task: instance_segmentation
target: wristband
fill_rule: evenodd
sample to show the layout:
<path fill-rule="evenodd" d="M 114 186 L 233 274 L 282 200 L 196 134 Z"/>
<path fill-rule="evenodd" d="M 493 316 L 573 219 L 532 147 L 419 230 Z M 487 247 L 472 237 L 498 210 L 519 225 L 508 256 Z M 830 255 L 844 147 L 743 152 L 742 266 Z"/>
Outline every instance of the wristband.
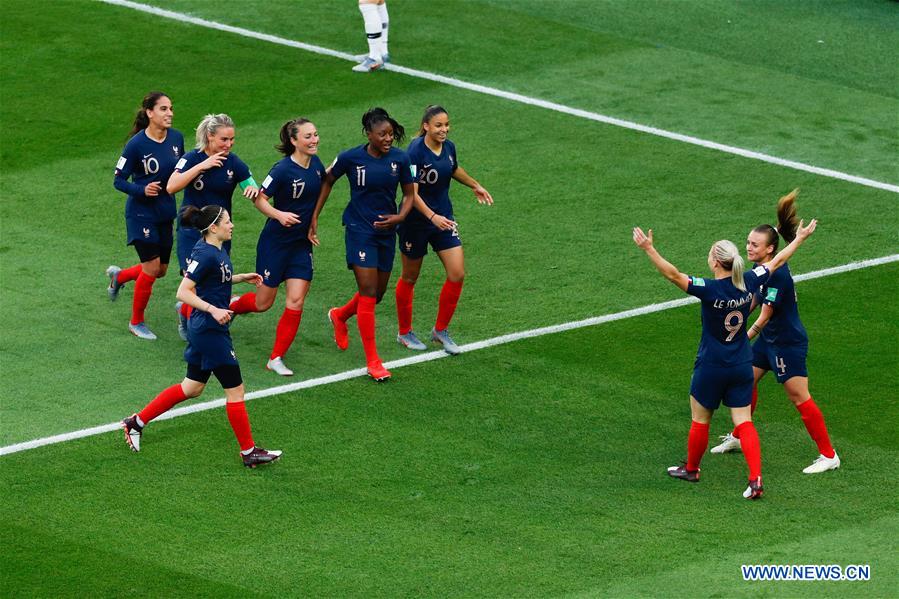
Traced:
<path fill-rule="evenodd" d="M 429 222 L 432 222 L 434 217 L 437 215 L 436 211 L 432 213 L 432 214 L 429 218 Z"/>
<path fill-rule="evenodd" d="M 250 177 L 245 180 L 240 182 L 239 185 L 242 191 L 246 190 L 247 187 L 252 186 L 257 188 L 259 187 L 257 183 L 251 175 Z"/>

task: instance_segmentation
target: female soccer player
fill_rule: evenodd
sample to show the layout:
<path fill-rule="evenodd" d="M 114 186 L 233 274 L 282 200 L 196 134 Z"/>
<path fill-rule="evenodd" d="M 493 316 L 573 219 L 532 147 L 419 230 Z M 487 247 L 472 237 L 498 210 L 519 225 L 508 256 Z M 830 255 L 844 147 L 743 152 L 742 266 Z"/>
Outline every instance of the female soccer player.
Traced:
<path fill-rule="evenodd" d="M 362 126 L 369 143 L 341 152 L 322 182 L 321 191 L 309 225 L 308 238 L 313 245 L 319 245 L 317 234 L 318 218 L 336 180 L 346 174 L 349 180 L 351 198 L 343 214 L 345 233 L 347 266 L 354 271 L 358 291 L 346 305 L 329 310 L 328 316 L 334 328 L 335 341 L 342 351 L 348 347 L 347 320 L 355 314 L 366 357 L 368 374 L 377 381 L 387 380 L 392 374 L 384 368 L 378 355 L 375 339 L 375 305 L 382 299 L 388 284 L 395 252 L 395 227 L 405 219 L 412 207 L 414 195 L 414 178 L 408 154 L 392 145 L 396 142 L 401 142 L 405 135 L 404 128 L 382 108 L 372 108 L 362 116 Z M 398 212 L 395 199 L 398 185 L 402 187 L 403 199 Z"/>
<path fill-rule="evenodd" d="M 362 62 L 352 68 L 353 72 L 371 72 L 380 68 L 386 63 L 390 62 L 388 43 L 389 18 L 385 0 L 359 0 L 358 5 L 363 18 L 365 31 L 369 48 L 368 54 L 362 57 Z"/>
<path fill-rule="evenodd" d="M 228 307 L 233 282 L 247 282 L 257 285 L 261 284 L 262 278 L 258 273 L 232 274 L 232 263 L 222 244 L 232 238 L 233 226 L 228 212 L 222 206 L 210 205 L 201 208 L 189 204 L 182 216 L 182 224 L 198 229 L 202 235 L 203 243 L 197 243 L 177 293 L 179 300 L 193 307 L 188 329 L 188 345 L 184 353 L 188 373 L 182 382 L 166 389 L 139 412 L 122 421 L 126 441 L 133 451 L 139 451 L 143 428 L 151 421 L 183 400 L 200 396 L 213 372 L 224 389 L 226 397 L 226 412 L 239 444 L 244 465 L 251 468 L 277 460 L 281 455 L 282 451 L 268 451 L 255 445 L 244 401 L 244 385 L 228 329 L 232 314 Z"/>
<path fill-rule="evenodd" d="M 313 258 L 312 245 L 307 237 L 308 226 L 317 201 L 326 169 L 317 155 L 319 138 L 315 125 L 305 118 L 296 118 L 285 123 L 280 130 L 280 143 L 276 148 L 285 156 L 272 167 L 255 202 L 255 207 L 268 218 L 257 243 L 256 269 L 264 278 L 256 293 L 246 293 L 230 305 L 235 314 L 266 311 L 274 304 L 279 285 L 284 281 L 287 295 L 285 309 L 278 322 L 273 350 L 267 363 L 268 369 L 282 376 L 290 376 L 294 373 L 284 363 L 283 358 L 295 339 L 301 319 L 304 302 L 313 277 Z M 269 198 L 274 198 L 274 205 L 269 203 Z"/>
<path fill-rule="evenodd" d="M 258 187 L 247 165 L 232 151 L 235 137 L 235 128 L 232 119 L 226 114 L 209 114 L 202 119 L 196 130 L 196 147 L 178 161 L 166 187 L 166 191 L 172 195 L 184 189 L 181 211 L 190 205 L 200 207 L 211 205 L 221 206 L 230 214 L 232 210 L 232 196 L 236 186 L 240 186 L 246 199 L 254 199 L 258 193 Z M 187 268 L 187 262 L 194 247 L 201 237 L 197 229 L 179 225 L 177 253 L 182 274 Z M 186 341 L 186 328 L 190 310 L 190 305 L 179 302 L 176 306 L 179 322 L 179 335 Z M 225 241 L 223 247 L 230 256 L 231 242 Z"/>
<path fill-rule="evenodd" d="M 134 245 L 141 263 L 125 269 L 110 265 L 106 272 L 110 279 L 108 293 L 110 300 L 115 301 L 123 285 L 132 280 L 136 281 L 129 330 L 140 339 L 155 340 L 157 336 L 145 325 L 145 311 L 156 279 L 165 276 L 170 258 L 173 243 L 172 224 L 176 215 L 175 198 L 166 191 L 168 180 L 184 151 L 183 134 L 171 128 L 173 115 L 172 102 L 164 92 L 154 91 L 146 95 L 136 116 L 129 139 L 116 166 L 114 182 L 115 188 L 128 195 L 125 210 L 128 245 Z"/>
<path fill-rule="evenodd" d="M 688 277 L 661 256 L 653 246 L 652 229 L 647 236 L 639 227 L 633 230 L 633 241 L 645 251 L 660 273 L 683 291 L 700 299 L 702 307 L 702 335 L 691 382 L 690 397 L 692 423 L 688 439 L 688 457 L 685 465 L 667 468 L 670 476 L 692 482 L 699 482 L 700 462 L 708 443 L 708 430 L 711 417 L 722 401 L 731 409 L 732 420 L 739 431 L 744 454 L 749 468 L 749 485 L 742 495 L 749 500 L 762 497 L 761 454 L 759 438 L 751 420 L 752 356 L 744 325 L 750 311 L 753 295 L 768 279 L 771 273 L 783 265 L 808 236 L 812 234 L 817 224 L 813 218 L 808 227 L 798 226 L 796 239 L 769 261 L 745 273 L 742 259 L 735 245 L 727 240 L 719 240 L 712 246 L 707 260 L 715 278 Z"/>
<path fill-rule="evenodd" d="M 450 178 L 455 179 L 473 190 L 477 201 L 482 204 L 493 205 L 492 196 L 458 164 L 455 145 L 446 138 L 450 128 L 449 118 L 445 108 L 432 105 L 427 107 L 422 118 L 419 134 L 410 144 L 407 151 L 418 176 L 416 191 L 415 208 L 399 228 L 399 243 L 402 260 L 402 275 L 398 280 L 395 292 L 399 327 L 397 341 L 409 349 L 422 350 L 427 348 L 412 331 L 412 318 L 414 289 L 429 243 L 443 263 L 446 273 L 446 279 L 441 290 L 436 322 L 431 332 L 431 339 L 441 344 L 447 353 L 455 355 L 461 351 L 447 331 L 461 294 L 464 277 L 464 256 L 449 196 Z"/>
<path fill-rule="evenodd" d="M 806 362 L 808 350 L 808 336 L 799 316 L 795 286 L 789 267 L 785 265 L 770 276 L 766 284 L 760 288 L 754 302 L 761 305 L 760 315 L 748 331 L 749 339 L 759 337 L 752 346 L 754 378 L 751 407 L 753 413 L 756 406 L 759 381 L 770 371 L 774 371 L 778 383 L 782 384 L 787 395 L 799 412 L 809 435 L 818 447 L 819 457 L 802 471 L 807 474 L 821 473 L 841 467 L 840 459 L 831 444 L 823 414 L 810 395 Z M 795 200 L 798 189 L 779 200 L 777 211 L 778 226 L 760 225 L 750 232 L 747 239 L 747 255 L 750 262 L 759 263 L 767 261 L 777 252 L 780 237 L 789 242 L 795 238 L 797 229 Z M 711 453 L 723 453 L 740 449 L 739 432 L 735 431 L 722 437 L 722 443 L 712 449 Z"/>

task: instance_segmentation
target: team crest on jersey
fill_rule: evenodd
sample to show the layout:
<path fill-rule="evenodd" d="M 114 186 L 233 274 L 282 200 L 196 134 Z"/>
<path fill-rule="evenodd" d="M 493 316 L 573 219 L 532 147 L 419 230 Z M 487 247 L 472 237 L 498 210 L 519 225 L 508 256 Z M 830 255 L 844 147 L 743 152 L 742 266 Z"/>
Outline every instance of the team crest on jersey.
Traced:
<path fill-rule="evenodd" d="M 143 233 L 145 238 L 149 238 L 150 236 L 150 229 L 145 227 L 144 229 L 143 227 Z"/>
<path fill-rule="evenodd" d="M 173 145 L 172 147 L 174 155 L 177 157 L 180 155 L 180 151 L 178 147 Z"/>
<path fill-rule="evenodd" d="M 232 358 L 236 360 L 236 354 L 234 350 L 232 350 L 231 349 L 230 354 L 232 357 Z"/>
<path fill-rule="evenodd" d="M 407 252 L 411 251 L 413 246 L 414 245 L 410 242 L 409 241 L 405 242 L 405 248 Z"/>
<path fill-rule="evenodd" d="M 358 253 L 360 260 L 360 261 L 365 262 L 366 258 L 366 252 L 362 251 L 359 251 Z"/>
<path fill-rule="evenodd" d="M 233 170 L 228 170 L 226 171 L 227 175 L 227 181 L 230 182 L 233 180 L 234 173 Z"/>
<path fill-rule="evenodd" d="M 264 272 L 264 279 L 267 280 L 270 278 L 270 271 L 267 269 L 265 269 Z"/>
<path fill-rule="evenodd" d="M 397 165 L 395 162 L 391 162 L 391 174 L 392 176 L 396 176 L 397 174 Z"/>

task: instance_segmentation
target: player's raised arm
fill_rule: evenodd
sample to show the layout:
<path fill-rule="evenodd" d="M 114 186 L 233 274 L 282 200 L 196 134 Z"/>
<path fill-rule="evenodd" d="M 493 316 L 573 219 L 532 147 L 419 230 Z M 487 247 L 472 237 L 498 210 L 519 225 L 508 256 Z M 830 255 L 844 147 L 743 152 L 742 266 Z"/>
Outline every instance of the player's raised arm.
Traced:
<path fill-rule="evenodd" d="M 653 245 L 653 232 L 651 228 L 646 235 L 640 227 L 633 228 L 633 237 L 635 244 L 643 250 L 662 275 L 682 290 L 686 292 L 689 284 L 689 277 L 661 256 Z"/>

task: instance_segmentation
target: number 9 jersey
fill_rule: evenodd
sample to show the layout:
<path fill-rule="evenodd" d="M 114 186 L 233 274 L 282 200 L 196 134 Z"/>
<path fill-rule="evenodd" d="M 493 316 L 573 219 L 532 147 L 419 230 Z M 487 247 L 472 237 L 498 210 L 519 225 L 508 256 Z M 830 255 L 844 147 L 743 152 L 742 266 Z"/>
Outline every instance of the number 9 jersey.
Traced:
<path fill-rule="evenodd" d="M 746 332 L 746 325 L 751 309 L 753 296 L 768 279 L 770 273 L 765 266 L 758 266 L 743 274 L 746 291 L 739 290 L 733 283 L 730 278 L 714 279 L 690 277 L 687 293 L 701 299 L 702 334 L 695 365 L 726 367 L 752 363 L 752 351 Z"/>

